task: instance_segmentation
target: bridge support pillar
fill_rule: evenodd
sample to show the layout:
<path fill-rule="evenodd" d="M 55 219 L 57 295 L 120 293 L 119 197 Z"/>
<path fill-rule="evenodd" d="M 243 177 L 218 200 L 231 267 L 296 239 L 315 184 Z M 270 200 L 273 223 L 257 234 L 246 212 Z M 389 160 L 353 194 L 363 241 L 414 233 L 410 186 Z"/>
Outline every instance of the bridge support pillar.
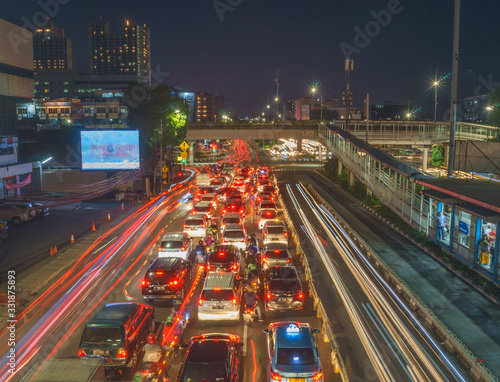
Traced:
<path fill-rule="evenodd" d="M 191 141 L 193 142 L 189 142 L 189 147 L 188 158 L 187 162 L 191 164 L 192 166 L 194 163 L 194 153 L 196 145 L 196 141 Z"/>
<path fill-rule="evenodd" d="M 444 164 L 447 168 L 449 165 L 449 153 L 450 147 L 449 149 L 449 144 L 445 144 L 444 163 Z"/>
<path fill-rule="evenodd" d="M 428 153 L 429 149 L 428 147 L 424 147 L 423 149 L 422 164 L 422 168 L 423 172 L 427 172 L 428 158 Z"/>
<path fill-rule="evenodd" d="M 342 163 L 339 159 L 338 162 L 338 166 L 337 175 L 340 175 L 342 172 Z"/>
<path fill-rule="evenodd" d="M 301 152 L 302 150 L 302 139 L 297 139 L 297 152 Z"/>
<path fill-rule="evenodd" d="M 353 186 L 355 181 L 354 173 L 351 170 L 350 175 L 350 180 L 349 182 L 350 186 Z"/>

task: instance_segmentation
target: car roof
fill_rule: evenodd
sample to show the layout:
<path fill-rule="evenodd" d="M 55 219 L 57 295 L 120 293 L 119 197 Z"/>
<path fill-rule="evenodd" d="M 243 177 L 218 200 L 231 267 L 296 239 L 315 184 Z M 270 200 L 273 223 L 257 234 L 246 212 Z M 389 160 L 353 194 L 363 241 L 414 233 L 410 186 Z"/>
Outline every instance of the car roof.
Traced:
<path fill-rule="evenodd" d="M 231 244 L 218 244 L 213 247 L 213 251 L 211 252 L 228 251 L 238 251 L 238 247 L 235 246 Z"/>
<path fill-rule="evenodd" d="M 263 246 L 267 249 L 265 250 L 272 250 L 276 249 L 289 251 L 288 250 L 288 245 L 285 243 L 279 243 L 271 242 L 273 243 L 268 243 Z"/>
<path fill-rule="evenodd" d="M 230 218 L 236 218 L 236 217 L 240 219 L 241 219 L 241 217 L 239 213 L 237 212 L 228 212 L 230 213 L 226 213 L 223 217 L 223 219 Z"/>
<path fill-rule="evenodd" d="M 187 220 L 192 220 L 197 219 L 195 220 L 202 219 L 203 219 L 208 216 L 204 213 L 199 213 L 192 215 L 188 215 L 186 219 Z"/>
<path fill-rule="evenodd" d="M 269 221 L 265 223 L 266 227 L 286 227 L 285 223 L 283 221 L 279 220 L 278 221 L 274 220 L 273 221 Z"/>
<path fill-rule="evenodd" d="M 312 330 L 309 324 L 289 321 L 273 323 L 276 339 L 276 346 L 283 348 L 295 348 L 314 347 L 312 337 Z"/>
<path fill-rule="evenodd" d="M 170 269 L 174 268 L 177 264 L 182 262 L 184 261 L 180 258 L 172 257 L 169 257 L 165 258 L 156 258 L 150 265 L 148 269 L 148 271 L 152 271 L 162 269 Z"/>
<path fill-rule="evenodd" d="M 244 229 L 245 228 L 241 225 L 237 224 L 227 224 L 224 230 L 227 231 L 235 230 L 236 231 L 243 231 Z"/>
<path fill-rule="evenodd" d="M 203 201 L 199 201 L 201 202 L 196 203 L 194 207 L 196 208 L 197 207 L 210 207 L 212 204 L 209 202 Z"/>
<path fill-rule="evenodd" d="M 287 279 L 296 278 L 298 278 L 298 274 L 295 267 L 293 266 L 274 266 L 276 267 L 271 267 L 269 268 L 264 272 L 266 276 L 270 278 L 271 279 L 283 279 L 284 276 L 288 276 Z"/>
<path fill-rule="evenodd" d="M 89 322 L 90 323 L 118 322 L 123 322 L 142 304 L 130 302 L 128 303 L 111 303 L 104 306 Z"/>
<path fill-rule="evenodd" d="M 217 194 L 215 193 L 206 193 L 201 197 L 212 197 L 212 198 L 217 196 Z"/>
<path fill-rule="evenodd" d="M 235 275 L 231 272 L 215 272 L 213 273 L 209 273 L 206 277 L 204 284 L 204 288 L 202 289 L 224 288 L 228 289 L 232 288 L 235 281 Z"/>
<path fill-rule="evenodd" d="M 162 241 L 175 240 L 180 240 L 186 235 L 182 232 L 171 232 L 173 233 L 168 233 L 164 235 Z"/>

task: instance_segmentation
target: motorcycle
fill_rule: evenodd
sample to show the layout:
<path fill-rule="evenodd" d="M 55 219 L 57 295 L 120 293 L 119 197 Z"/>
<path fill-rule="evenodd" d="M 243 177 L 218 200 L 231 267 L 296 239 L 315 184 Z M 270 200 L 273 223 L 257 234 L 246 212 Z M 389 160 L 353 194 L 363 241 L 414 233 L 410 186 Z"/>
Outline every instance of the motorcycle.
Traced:
<path fill-rule="evenodd" d="M 246 308 L 243 314 L 243 319 L 246 324 L 250 324 L 255 321 L 256 317 L 256 315 L 254 307 L 246 307 Z"/>

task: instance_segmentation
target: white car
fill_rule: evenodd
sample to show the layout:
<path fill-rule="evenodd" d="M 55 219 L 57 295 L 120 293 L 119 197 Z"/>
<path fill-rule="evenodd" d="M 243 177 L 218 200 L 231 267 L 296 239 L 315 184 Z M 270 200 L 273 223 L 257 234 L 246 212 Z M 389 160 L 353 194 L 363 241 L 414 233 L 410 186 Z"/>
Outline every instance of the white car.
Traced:
<path fill-rule="evenodd" d="M 218 198 L 217 194 L 213 193 L 207 193 L 202 195 L 200 201 L 212 203 L 213 208 L 215 209 L 217 208 Z"/>
<path fill-rule="evenodd" d="M 222 235 L 221 242 L 224 244 L 230 244 L 238 247 L 242 252 L 246 247 L 247 234 L 244 225 L 234 224 L 228 224 L 224 229 Z"/>
<path fill-rule="evenodd" d="M 160 246 L 158 250 L 158 257 L 178 257 L 187 260 L 190 255 L 192 251 L 192 241 L 188 234 L 183 232 L 176 232 L 174 233 L 169 233 L 163 236 Z"/>
<path fill-rule="evenodd" d="M 207 274 L 204 284 L 198 303 L 198 318 L 200 321 L 207 320 L 232 320 L 237 321 L 240 319 L 241 297 L 242 293 L 240 283 L 235 274 L 231 272 L 215 272 Z"/>
<path fill-rule="evenodd" d="M 284 243 L 288 244 L 289 239 L 286 225 L 283 221 L 275 220 L 266 221 L 262 229 L 262 240 L 264 245 L 270 243 Z"/>
<path fill-rule="evenodd" d="M 236 212 L 237 213 L 226 213 L 221 219 L 221 224 L 222 232 L 228 224 L 230 224 L 243 225 L 244 221 L 244 217 L 241 216 L 240 213 Z"/>
<path fill-rule="evenodd" d="M 193 215 L 188 215 L 184 224 L 183 228 L 183 232 L 188 234 L 191 237 L 205 237 L 208 223 L 208 218 L 206 214 L 200 214 Z"/>
<path fill-rule="evenodd" d="M 268 221 L 276 220 L 278 215 L 276 210 L 274 209 L 261 209 L 258 215 L 259 217 L 258 223 L 259 221 L 259 229 L 263 228 L 265 223 Z"/>

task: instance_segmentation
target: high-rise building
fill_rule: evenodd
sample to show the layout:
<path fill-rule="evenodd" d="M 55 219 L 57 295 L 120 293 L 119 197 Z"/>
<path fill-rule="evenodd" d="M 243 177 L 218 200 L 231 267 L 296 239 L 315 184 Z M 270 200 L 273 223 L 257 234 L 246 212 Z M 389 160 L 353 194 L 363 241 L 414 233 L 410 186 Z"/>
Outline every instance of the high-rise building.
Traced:
<path fill-rule="evenodd" d="M 89 26 L 90 68 L 92 73 L 102 75 L 136 75 L 139 82 L 146 83 L 151 83 L 150 39 L 150 29 L 144 24 L 137 24 L 129 20 L 125 20 L 123 35 L 119 36 L 111 35 L 109 31 L 109 23 L 101 20 Z"/>
<path fill-rule="evenodd" d="M 33 42 L 34 70 L 36 75 L 38 70 L 71 69 L 72 67 L 72 46 L 70 38 L 66 38 L 65 31 L 57 27 L 50 21 L 46 26 L 37 29 L 33 37 Z"/>
<path fill-rule="evenodd" d="M 224 97 L 205 92 L 206 93 L 197 93 L 195 106 L 196 110 L 196 122 L 216 122 L 222 120 L 221 112 L 223 111 L 225 105 L 225 101 Z"/>

